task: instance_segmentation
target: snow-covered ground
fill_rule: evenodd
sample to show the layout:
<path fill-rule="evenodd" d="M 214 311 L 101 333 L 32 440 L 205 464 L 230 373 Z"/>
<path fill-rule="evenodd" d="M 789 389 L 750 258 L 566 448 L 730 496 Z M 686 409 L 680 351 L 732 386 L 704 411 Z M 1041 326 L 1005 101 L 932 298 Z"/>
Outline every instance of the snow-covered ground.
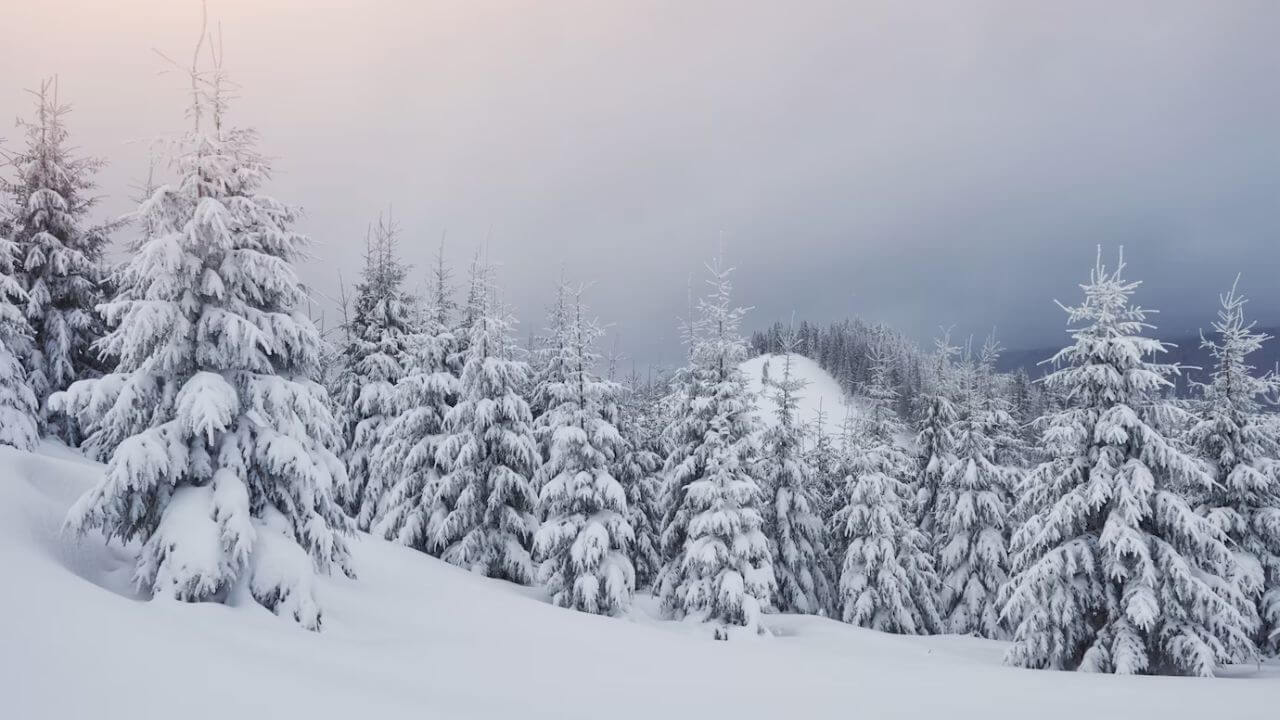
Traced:
<path fill-rule="evenodd" d="M 140 601 L 129 587 L 133 550 L 91 535 L 78 542 L 60 535 L 67 506 L 101 473 L 101 467 L 64 448 L 48 445 L 35 455 L 0 449 L 0 717 L 22 720 L 49 718 L 219 718 L 769 718 L 1233 718 L 1280 718 L 1280 665 L 1232 668 L 1219 679 L 1132 678 L 1010 669 L 1000 665 L 1001 643 L 957 637 L 909 638 L 880 634 L 825 619 L 785 615 L 768 618 L 774 636 L 714 642 L 704 627 L 659 621 L 648 597 L 625 620 L 593 617 L 549 606 L 536 591 L 474 576 L 416 552 L 363 536 L 352 543 L 359 579 L 325 578 L 318 587 L 326 612 L 323 633 L 309 633 L 257 606 L 233 607 Z"/>
<path fill-rule="evenodd" d="M 816 423 L 820 409 L 825 415 L 824 431 L 831 435 L 838 435 L 842 424 L 851 410 L 856 412 L 856 404 L 846 396 L 838 381 L 818 365 L 816 361 L 800 355 L 791 355 L 791 375 L 807 384 L 798 393 L 799 399 L 797 414 L 800 423 L 811 426 Z M 782 378 L 785 360 L 785 355 L 770 355 L 766 354 L 745 361 L 740 366 L 749 384 L 749 389 L 757 398 L 757 415 L 767 426 L 776 423 L 775 404 L 769 393 L 762 393 L 764 365 L 768 364 L 770 377 L 777 380 Z"/>

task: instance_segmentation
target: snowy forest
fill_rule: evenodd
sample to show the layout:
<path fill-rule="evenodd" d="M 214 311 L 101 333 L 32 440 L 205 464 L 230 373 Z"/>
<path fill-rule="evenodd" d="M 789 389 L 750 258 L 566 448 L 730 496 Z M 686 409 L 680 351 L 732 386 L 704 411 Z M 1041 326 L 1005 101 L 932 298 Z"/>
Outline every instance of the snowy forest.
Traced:
<path fill-rule="evenodd" d="M 37 86 L 17 137 L 5 144 L 0 215 L 0 442 L 23 454 L 59 445 L 102 465 L 96 481 L 69 507 L 58 533 L 61 542 L 128 549 L 128 581 L 143 600 L 263 608 L 324 640 L 334 616 L 318 583 L 326 577 L 359 587 L 368 571 L 352 544 L 378 538 L 478 576 L 524 588 L 558 608 L 622 622 L 643 602 L 718 647 L 783 642 L 771 619 L 801 614 L 892 635 L 953 635 L 998 641 L 1003 664 L 1019 668 L 1117 674 L 1212 676 L 1229 667 L 1268 664 L 1280 648 L 1280 375 L 1254 364 L 1271 339 L 1250 320 L 1246 278 L 1222 290 L 1219 307 L 1205 307 L 1201 349 L 1213 360 L 1183 394 L 1172 391 L 1186 369 L 1168 360 L 1150 309 L 1141 306 L 1140 259 L 1112 245 L 1081 252 L 1078 297 L 1060 298 L 1064 346 L 1032 370 L 1000 371 L 1001 338 L 946 329 L 926 347 L 890 327 L 854 318 L 826 325 L 753 316 L 725 257 L 710 259 L 696 282 L 681 332 L 688 353 L 677 366 L 636 368 L 608 340 L 608 325 L 591 312 L 591 278 L 563 278 L 547 287 L 546 313 L 519 322 L 504 299 L 501 260 L 479 249 L 465 267 L 450 266 L 442 245 L 431 267 L 410 267 L 401 251 L 410 238 L 389 212 L 371 221 L 360 276 L 322 323 L 317 300 L 295 271 L 302 258 L 322 254 L 300 230 L 294 199 L 272 197 L 270 140 L 236 123 L 235 94 L 210 33 L 184 72 L 187 127 L 166 143 L 130 214 L 101 222 L 94 176 L 107 160 L 76 149 L 69 105 L 52 79 Z M 811 382 L 806 360 L 837 381 L 844 405 L 802 413 Z"/>

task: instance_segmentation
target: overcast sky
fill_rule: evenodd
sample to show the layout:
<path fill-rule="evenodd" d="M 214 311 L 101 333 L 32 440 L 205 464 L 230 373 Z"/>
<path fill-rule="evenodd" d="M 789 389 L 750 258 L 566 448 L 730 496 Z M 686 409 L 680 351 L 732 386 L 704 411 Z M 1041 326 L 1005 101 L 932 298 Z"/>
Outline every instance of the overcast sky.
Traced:
<path fill-rule="evenodd" d="M 1253 314 L 1267 324 L 1280 320 L 1280 4 L 1272 0 L 1207 2 L 818 2 L 602 1 L 210 0 L 210 14 L 222 21 L 227 68 L 243 88 L 231 121 L 257 127 L 279 171 L 270 192 L 307 210 L 303 228 L 321 243 L 302 276 L 328 294 L 358 270 L 365 225 L 390 205 L 405 231 L 405 255 L 422 269 L 447 229 L 447 254 L 459 265 L 484 242 L 527 329 L 538 327 L 556 275 L 596 282 L 589 296 L 596 312 L 622 334 L 622 347 L 643 362 L 674 359 L 687 279 L 724 243 L 754 327 L 791 314 L 824 322 L 854 314 L 891 323 L 922 339 L 943 323 L 977 334 L 995 324 L 1012 348 L 1058 342 L 1064 318 L 1051 299 L 1075 300 L 1097 245 L 1125 247 L 1132 275 L 1147 282 L 1139 300 L 1163 311 L 1158 321 L 1169 332 L 1208 324 L 1219 292 L 1241 270 Z M 58 73 L 77 145 L 112 162 L 101 178 L 107 214 L 127 211 L 129 186 L 145 175 L 149 137 L 184 129 L 182 79 L 164 74 L 152 47 L 185 58 L 199 26 L 196 0 L 44 0 L 5 5 L 0 50 L 0 118 L 30 112 L 24 89 Z M 0 133 L 11 147 L 18 135 L 6 122 Z"/>

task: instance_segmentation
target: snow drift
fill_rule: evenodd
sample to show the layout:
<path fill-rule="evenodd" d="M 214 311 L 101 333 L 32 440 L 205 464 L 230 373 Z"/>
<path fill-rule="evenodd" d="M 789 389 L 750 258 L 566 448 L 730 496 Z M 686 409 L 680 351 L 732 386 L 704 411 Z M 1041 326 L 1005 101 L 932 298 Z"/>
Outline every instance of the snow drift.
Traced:
<path fill-rule="evenodd" d="M 956 637 L 897 637 L 813 617 L 770 615 L 765 621 L 774 636 L 714 642 L 704 626 L 658 621 L 652 601 L 642 595 L 628 618 L 611 619 L 555 608 L 538 591 L 478 577 L 413 551 L 362 535 L 351 542 L 357 580 L 319 576 L 316 591 L 326 610 L 324 632 L 313 634 L 253 603 L 234 606 L 142 600 L 129 582 L 137 547 L 122 547 L 91 534 L 78 541 L 61 534 L 67 508 L 99 477 L 103 467 L 59 446 L 45 445 L 37 455 L 0 447 L 0 715 L 7 718 L 232 718 L 241 717 L 600 718 L 1018 718 L 1274 718 L 1280 703 L 1280 666 L 1227 668 L 1218 679 L 1106 676 L 1011 669 L 1000 665 L 1003 643 Z"/>

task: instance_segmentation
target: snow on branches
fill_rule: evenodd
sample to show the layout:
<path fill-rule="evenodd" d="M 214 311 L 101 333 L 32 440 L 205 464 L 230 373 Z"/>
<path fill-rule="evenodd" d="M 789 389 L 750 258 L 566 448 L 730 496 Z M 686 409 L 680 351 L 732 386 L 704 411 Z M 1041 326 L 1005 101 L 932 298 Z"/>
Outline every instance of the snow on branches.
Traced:
<path fill-rule="evenodd" d="M 1151 420 L 1167 410 L 1161 391 L 1176 368 L 1152 360 L 1166 348 L 1161 342 L 1145 336 L 1147 312 L 1130 299 L 1140 283 L 1125 280 L 1123 259 L 1113 271 L 1103 266 L 1100 251 L 1080 305 L 1067 308 L 1073 342 L 1052 359 L 1057 369 L 1044 381 L 1066 399 L 1067 406 L 1047 418 L 1044 439 L 1052 458 L 1035 469 L 1024 484 L 1025 523 L 1012 538 L 1012 579 L 1002 592 L 1003 615 L 1013 629 L 1013 643 L 1006 655 L 1007 663 L 1027 667 L 1086 670 L 1095 672 L 1211 675 L 1218 663 L 1252 653 L 1250 638 L 1258 621 L 1251 602 L 1222 575 L 1235 562 L 1223 531 L 1190 508 L 1182 493 L 1212 487 L 1212 476 L 1174 439 L 1164 436 Z"/>

